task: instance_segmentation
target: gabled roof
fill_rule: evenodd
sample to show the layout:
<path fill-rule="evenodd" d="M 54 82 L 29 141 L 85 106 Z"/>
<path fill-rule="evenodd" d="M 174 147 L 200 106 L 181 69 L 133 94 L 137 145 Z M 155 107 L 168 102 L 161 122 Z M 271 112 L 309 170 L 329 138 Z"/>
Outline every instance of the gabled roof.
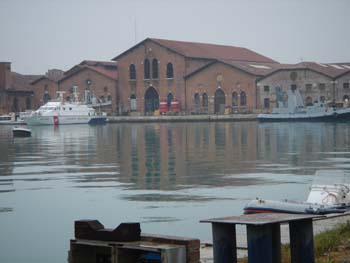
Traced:
<path fill-rule="evenodd" d="M 307 62 L 300 62 L 302 63 L 292 64 L 280 64 L 280 66 L 273 71 L 272 71 L 261 78 L 260 80 L 264 79 L 278 72 L 289 70 L 287 71 L 294 70 L 309 70 L 318 73 L 327 77 L 331 79 L 335 79 L 349 72 L 350 72 L 350 63 L 329 63 Z"/>
<path fill-rule="evenodd" d="M 52 82 L 57 82 L 57 80 L 53 80 L 53 79 L 48 77 L 44 75 L 40 76 L 36 79 L 35 79 L 29 83 L 32 85 L 33 85 L 37 83 L 42 80 L 46 80 L 44 79 L 48 80 Z"/>
<path fill-rule="evenodd" d="M 273 71 L 281 66 L 281 64 L 277 63 L 268 63 L 246 62 L 240 61 L 224 60 L 213 60 L 213 61 L 203 66 L 202 67 L 191 72 L 185 76 L 185 80 L 195 75 L 205 69 L 208 68 L 213 65 L 219 63 L 223 64 L 235 69 L 243 72 L 247 74 L 252 75 L 256 77 L 260 77 L 265 75 Z"/>
<path fill-rule="evenodd" d="M 64 77 L 63 77 L 57 82 L 61 82 L 66 79 L 79 72 L 83 70 L 89 69 L 111 79 L 116 80 L 118 79 L 118 74 L 116 66 L 115 69 L 109 69 L 102 67 L 96 66 L 80 65 L 76 65 L 71 69 L 66 72 L 65 73 Z"/>
<path fill-rule="evenodd" d="M 231 46 L 220 45 L 204 43 L 189 42 L 179 41 L 160 39 L 151 38 L 147 38 L 141 42 L 112 59 L 117 60 L 128 53 L 141 45 L 147 41 L 150 41 L 170 50 L 185 57 L 192 58 L 215 59 L 226 59 L 238 61 L 265 62 L 263 63 L 278 63 L 270 58 L 266 57 L 246 48 Z"/>
<path fill-rule="evenodd" d="M 100 61 L 88 60 L 84 60 L 78 65 L 83 65 L 96 66 L 113 67 L 117 67 L 117 63 L 114 61 Z"/>
<path fill-rule="evenodd" d="M 13 90 L 21 90 L 30 91 L 32 90 L 32 86 L 29 84 L 33 81 L 41 77 L 41 75 L 23 75 L 19 73 L 13 72 L 11 72 L 11 84 L 10 89 Z"/>
<path fill-rule="evenodd" d="M 81 66 L 90 66 L 104 68 L 110 70 L 117 70 L 117 62 L 113 61 L 101 61 L 87 60 L 83 60 L 83 61 L 76 65 L 71 68 L 64 73 L 64 75 L 69 75 L 73 73 L 77 70 L 80 70 Z"/>

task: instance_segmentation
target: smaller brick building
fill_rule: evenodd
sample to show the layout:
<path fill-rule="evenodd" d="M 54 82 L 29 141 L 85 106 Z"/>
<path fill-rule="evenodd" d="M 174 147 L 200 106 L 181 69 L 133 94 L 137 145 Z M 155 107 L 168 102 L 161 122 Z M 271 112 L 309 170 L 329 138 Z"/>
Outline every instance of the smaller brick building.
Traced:
<path fill-rule="evenodd" d="M 16 112 L 14 113 L 22 112 L 28 110 L 32 110 L 34 106 L 34 93 L 31 85 L 30 84 L 32 81 L 40 77 L 39 75 L 25 75 L 14 72 L 11 71 L 11 62 L 0 62 L 0 114 L 7 114 L 11 112 Z"/>
<path fill-rule="evenodd" d="M 64 71 L 56 69 L 51 69 L 43 76 L 35 80 L 30 84 L 33 86 L 34 96 L 34 108 L 36 109 L 50 100 L 54 99 L 57 97 L 58 85 L 58 80 L 63 77 Z"/>
<path fill-rule="evenodd" d="M 258 101 L 258 107 L 268 110 L 277 106 L 277 101 L 287 101 L 287 91 L 290 89 L 299 89 L 304 101 L 305 106 L 311 105 L 316 101 L 341 103 L 345 102 L 348 103 L 350 94 L 349 82 L 350 80 L 350 63 L 328 63 L 304 62 L 292 65 L 281 64 L 279 67 L 258 80 L 258 92 L 259 96 Z"/>
<path fill-rule="evenodd" d="M 118 86 L 118 79 L 117 64 L 116 62 L 94 61 L 85 60 L 65 72 L 63 77 L 58 82 L 58 89 L 65 92 L 65 99 L 68 101 L 73 98 L 74 89 L 76 89 L 80 101 L 90 105 L 99 110 L 113 114 L 117 111 L 119 98 L 117 90 Z"/>

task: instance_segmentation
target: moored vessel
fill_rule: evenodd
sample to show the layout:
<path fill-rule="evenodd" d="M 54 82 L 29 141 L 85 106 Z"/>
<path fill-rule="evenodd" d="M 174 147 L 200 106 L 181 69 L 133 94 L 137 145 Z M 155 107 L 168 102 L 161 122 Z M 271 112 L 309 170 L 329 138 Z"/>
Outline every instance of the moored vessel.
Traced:
<path fill-rule="evenodd" d="M 31 130 L 27 128 L 23 127 L 14 127 L 12 130 L 14 138 L 15 137 L 30 137 L 31 135 Z"/>
<path fill-rule="evenodd" d="M 318 101 L 309 106 L 305 106 L 301 97 L 299 90 L 289 90 L 287 94 L 288 98 L 286 106 L 280 101 L 276 102 L 278 107 L 272 109 L 272 113 L 263 113 L 258 115 L 257 117 L 259 121 L 331 121 L 346 120 L 350 120 L 350 108 L 338 108 L 334 106 L 331 106 L 324 102 Z"/>
<path fill-rule="evenodd" d="M 342 171 L 336 170 L 324 170 L 322 171 L 317 171 L 307 199 L 305 202 L 301 202 L 289 200 L 266 200 L 258 198 L 247 203 L 244 209 L 244 214 L 261 213 L 281 213 L 304 214 L 319 214 L 342 213 L 350 211 L 350 181 L 349 176 Z"/>
<path fill-rule="evenodd" d="M 52 125 L 75 124 L 104 124 L 107 117 L 105 113 L 99 113 L 95 111 L 95 109 L 85 104 L 80 103 L 77 99 L 76 93 L 74 93 L 74 97 L 73 102 L 63 102 L 63 92 L 59 92 L 59 101 L 50 101 L 43 105 L 38 110 L 34 111 L 29 115 L 23 118 L 26 124 L 31 125 Z"/>

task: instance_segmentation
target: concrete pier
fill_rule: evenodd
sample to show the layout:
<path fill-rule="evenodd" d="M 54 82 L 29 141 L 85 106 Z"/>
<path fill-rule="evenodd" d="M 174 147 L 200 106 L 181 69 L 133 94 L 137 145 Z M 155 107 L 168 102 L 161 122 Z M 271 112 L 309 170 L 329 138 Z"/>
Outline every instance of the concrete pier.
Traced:
<path fill-rule="evenodd" d="M 257 121 L 257 114 L 232 114 L 230 115 L 176 115 L 172 116 L 168 115 L 152 116 L 109 116 L 107 122 L 110 123 L 114 123 L 133 122 L 137 123 L 148 122 L 206 122 L 225 121 L 229 122 L 244 121 Z"/>

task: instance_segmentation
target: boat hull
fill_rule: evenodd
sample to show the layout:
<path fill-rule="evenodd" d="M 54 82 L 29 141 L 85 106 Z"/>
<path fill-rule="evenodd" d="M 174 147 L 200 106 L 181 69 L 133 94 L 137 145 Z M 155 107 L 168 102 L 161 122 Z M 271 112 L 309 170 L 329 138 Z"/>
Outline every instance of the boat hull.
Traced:
<path fill-rule="evenodd" d="M 14 128 L 13 131 L 13 136 L 16 137 L 30 137 L 31 135 L 31 130 L 23 128 Z"/>
<path fill-rule="evenodd" d="M 75 115 L 77 116 L 32 116 L 25 119 L 25 122 L 29 125 L 33 126 L 38 125 L 59 125 L 80 124 L 102 124 L 106 123 L 106 117 L 104 116 L 81 116 Z"/>
<path fill-rule="evenodd" d="M 259 114 L 257 118 L 261 122 L 272 122 L 293 121 L 303 121 L 308 122 L 313 121 L 317 122 L 318 121 L 339 121 L 350 120 L 350 112 L 346 111 L 348 112 L 339 112 L 341 113 L 336 112 L 331 114 L 321 114 L 317 115 L 296 113 L 297 114 Z"/>
<path fill-rule="evenodd" d="M 249 202 L 244 208 L 244 214 L 267 213 L 279 213 L 302 214 L 322 214 L 339 213 L 343 213 L 348 212 L 350 208 L 348 204 L 325 205 L 308 203 L 309 202 L 295 202 L 287 200 L 283 201 L 267 200 L 257 199 Z"/>

